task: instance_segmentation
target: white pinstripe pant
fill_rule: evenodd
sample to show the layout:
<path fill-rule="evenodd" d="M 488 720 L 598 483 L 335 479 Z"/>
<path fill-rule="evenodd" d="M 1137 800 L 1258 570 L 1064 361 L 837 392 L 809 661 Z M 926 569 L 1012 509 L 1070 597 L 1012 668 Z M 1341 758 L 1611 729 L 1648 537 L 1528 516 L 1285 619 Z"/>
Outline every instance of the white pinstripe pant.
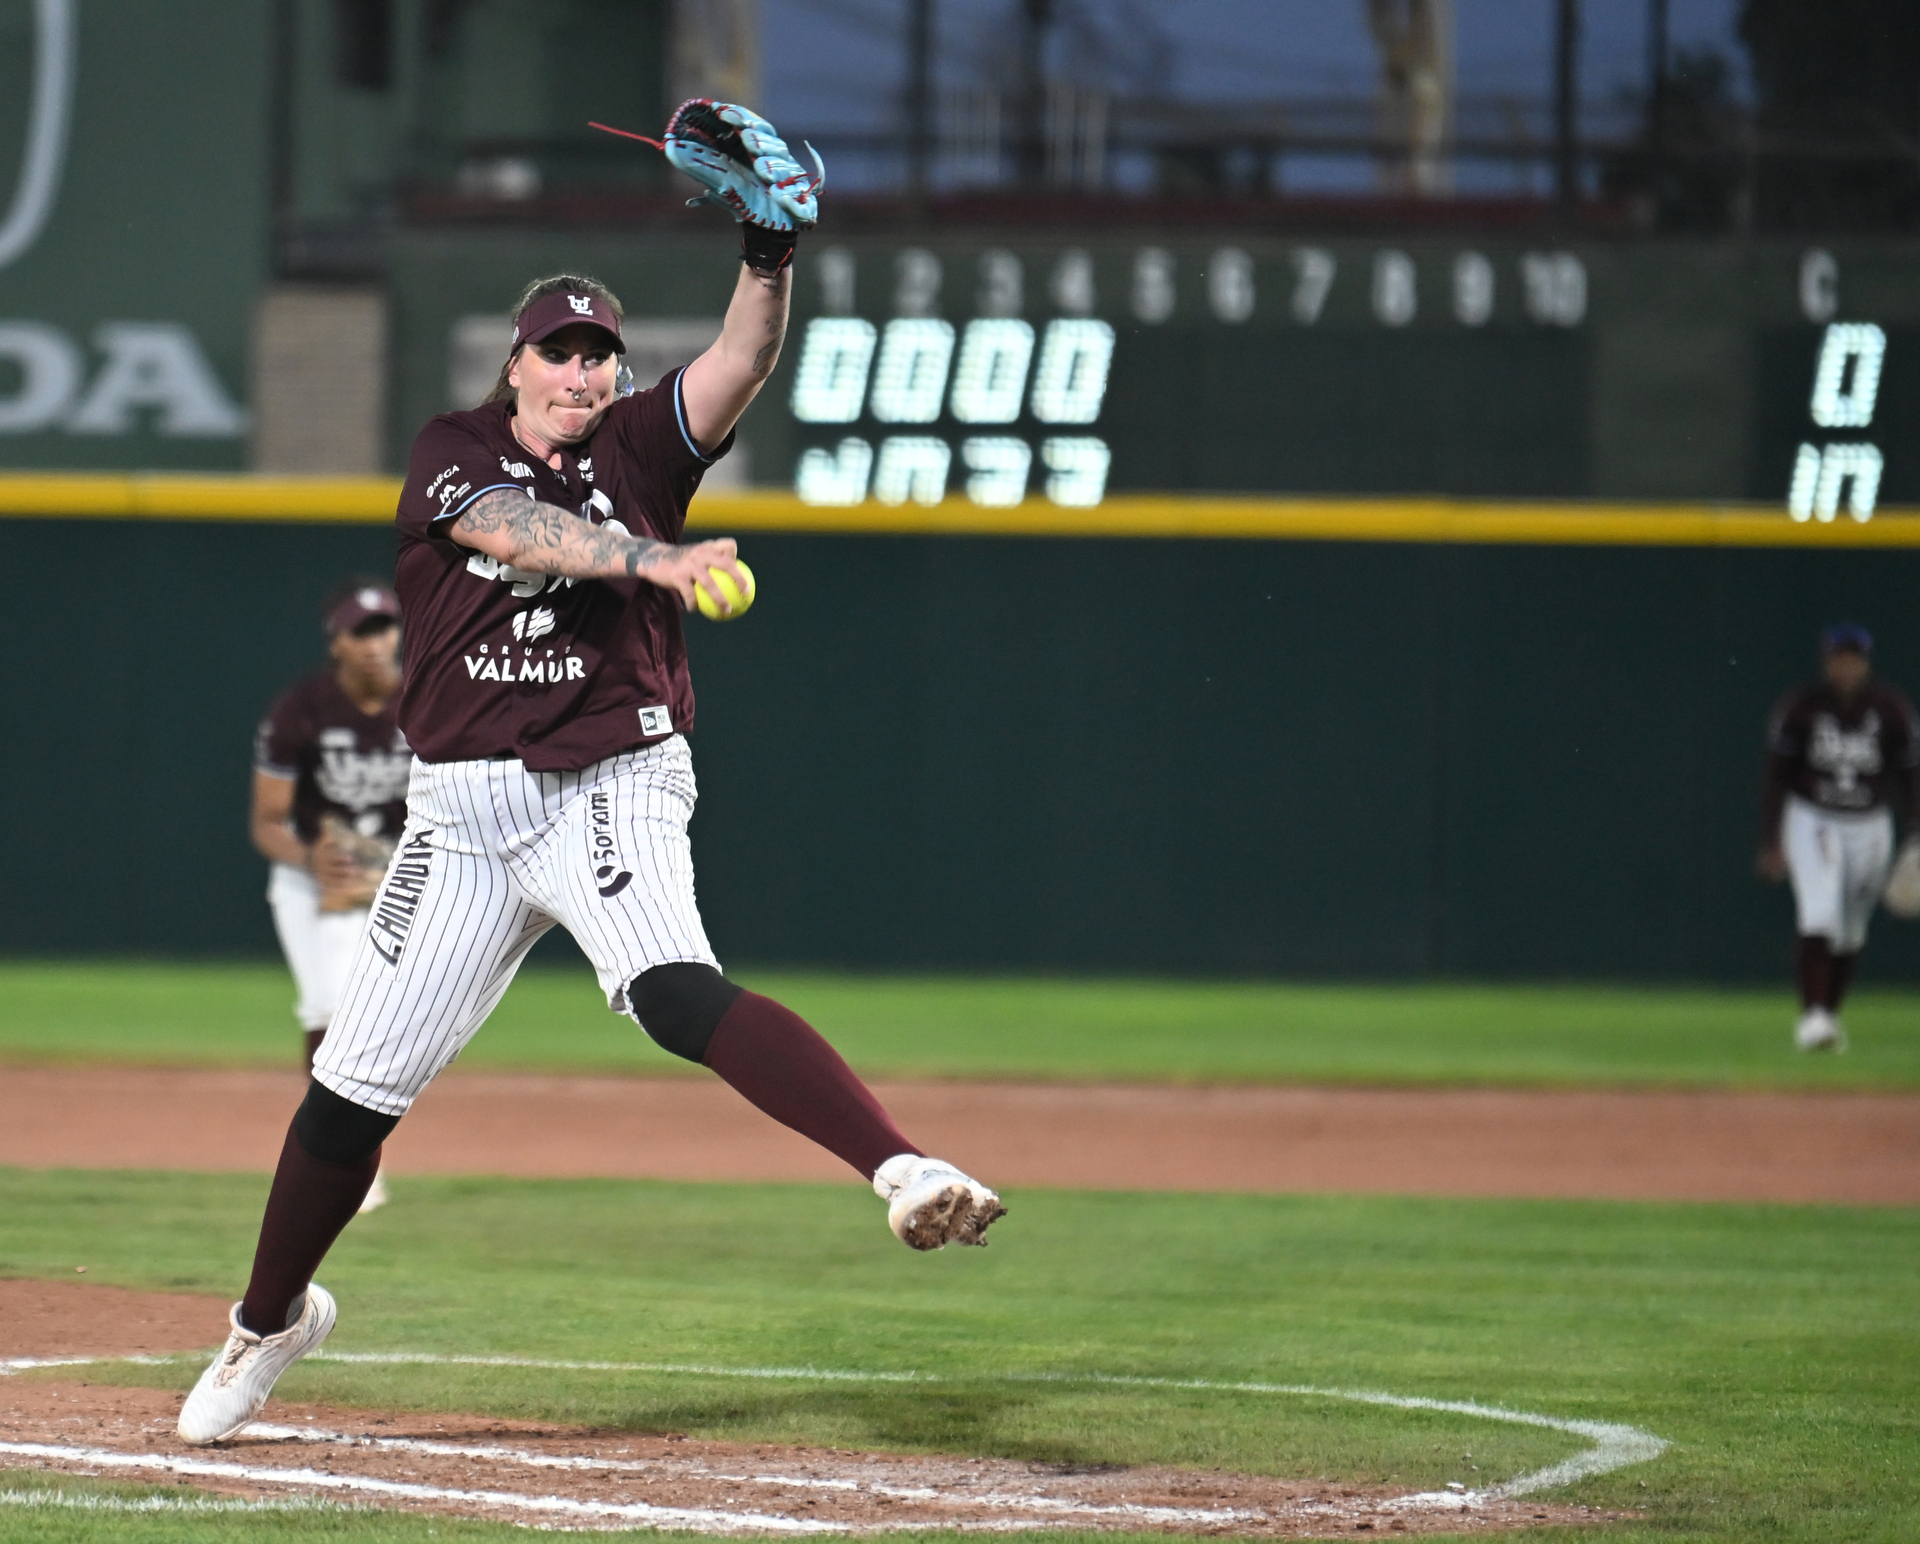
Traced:
<path fill-rule="evenodd" d="M 591 960 L 613 1011 L 627 1011 L 625 988 L 640 972 L 663 963 L 693 961 L 717 966 L 697 911 L 688 829 L 697 792 L 688 745 L 677 736 L 572 773 L 535 773 L 516 760 L 412 764 L 406 831 L 369 912 L 343 999 L 315 1062 L 314 1077 L 335 1093 L 366 1108 L 399 1116 L 465 1045 L 500 1000 L 532 944 L 557 922 L 565 926 Z"/>

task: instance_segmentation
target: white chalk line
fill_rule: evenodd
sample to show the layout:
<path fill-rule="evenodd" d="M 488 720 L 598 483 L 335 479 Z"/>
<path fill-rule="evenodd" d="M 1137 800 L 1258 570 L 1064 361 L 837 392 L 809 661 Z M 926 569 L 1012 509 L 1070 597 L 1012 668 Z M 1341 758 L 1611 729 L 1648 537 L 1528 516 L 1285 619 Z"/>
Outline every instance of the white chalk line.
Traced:
<path fill-rule="evenodd" d="M 1072 1528 L 1096 1517 L 1142 1523 L 1218 1525 L 1272 1520 L 1271 1511 L 1155 1507 L 1136 1504 L 1094 1505 L 1051 1498 L 994 1494 L 966 1496 L 929 1489 L 814 1481 L 817 1486 L 1034 1513 L 1041 1516 L 889 1522 L 865 1525 L 833 1520 L 792 1518 L 778 1513 L 588 1501 L 507 1491 L 462 1489 L 333 1473 L 325 1470 L 257 1465 L 61 1444 L 0 1442 L 0 1455 L 56 1460 L 97 1468 L 163 1473 L 244 1483 L 311 1487 L 415 1501 L 463 1504 L 497 1512 L 680 1528 L 685 1531 L 867 1534 L 912 1531 L 1008 1532 L 1041 1528 Z M 247 1433 L 272 1439 L 291 1437 L 446 1456 L 472 1456 L 510 1462 L 553 1461 L 554 1455 L 401 1439 L 361 1439 L 342 1434 L 255 1425 Z M 235 1502 L 223 1508 L 204 1499 L 161 1496 L 129 1501 L 107 1498 L 48 1499 L 44 1504 L 81 1504 L 109 1510 L 264 1510 L 289 1507 L 290 1503 Z M 1474 1496 L 1438 1493 L 1389 1499 L 1369 1506 L 1373 1512 L 1471 1508 Z M 750 1477 L 705 1473 L 700 1477 L 712 1481 L 790 1486 L 806 1483 L 775 1476 Z M 1338 1504 L 1306 1500 L 1286 1509 L 1296 1515 L 1339 1510 Z M 569 1467 L 644 1468 L 648 1465 L 576 1459 Z M 60 1498 L 61 1492 L 0 1492 L 0 1499 L 20 1495 Z"/>
<path fill-rule="evenodd" d="M 356 1365 L 508 1367 L 557 1371 L 589 1371 L 790 1381 L 946 1385 L 984 1382 L 1102 1386 L 1327 1398 L 1384 1407 L 1437 1412 L 1565 1432 L 1593 1443 L 1586 1452 L 1483 1490 L 1415 1493 L 1390 1504 L 1411 1509 L 1463 1509 L 1481 1501 L 1518 1497 L 1652 1460 L 1670 1445 L 1666 1440 L 1627 1424 L 1556 1417 L 1470 1401 L 1450 1401 L 1371 1390 L 1245 1380 L 1190 1379 L 1098 1373 L 993 1373 L 959 1377 L 908 1371 L 580 1360 L 500 1355 L 322 1352 L 306 1359 Z M 424 1500 L 455 1501 L 497 1508 L 663 1523 L 707 1532 L 751 1527 L 766 1531 L 850 1531 L 848 1526 L 761 1514 L 577 1501 L 559 1497 L 523 1497 L 511 1492 L 469 1492 L 297 1470 L 231 1465 L 161 1455 L 0 1443 L 0 1452 L 41 1451 L 100 1463 L 249 1479 L 257 1483 L 299 1483 Z M 996 1502 L 1030 1512 L 1061 1512 L 1061 1526 L 1074 1516 L 1121 1514 L 1160 1521 L 1234 1521 L 1250 1513 L 1138 1507 L 1099 1508 L 1053 1498 L 1001 1496 Z M 0 1361 L 0 1374 L 43 1368 L 121 1362 L 161 1366 L 198 1357 L 135 1355 L 115 1358 L 14 1358 Z M 352 1439 L 329 1433 L 326 1438 L 473 1456 L 508 1456 L 510 1449 L 469 1450 L 405 1439 Z M 515 1453 L 513 1458 L 546 1467 L 616 1467 L 617 1461 Z M 781 1477 L 714 1476 L 737 1483 L 788 1484 Z M 254 1428 L 259 1436 L 311 1436 L 299 1428 Z M 922 1492 L 871 1487 L 877 1493 L 924 1499 Z M 991 1529 L 1033 1525 L 1010 1522 L 960 1524 Z M 980 1502 L 982 1497 L 940 1496 L 942 1501 Z M 859 1484 L 815 1481 L 824 1488 Z"/>
<path fill-rule="evenodd" d="M 279 1468 L 155 1453 L 128 1453 L 117 1450 L 60 1444 L 0 1442 L 0 1454 L 85 1464 L 96 1468 L 168 1473 L 186 1477 L 259 1484 L 296 1485 L 317 1489 L 361 1493 L 397 1500 L 468 1504 L 496 1510 L 678 1527 L 702 1531 L 730 1531 L 748 1527 L 759 1531 L 796 1533 L 849 1531 L 844 1525 L 749 1512 L 661 1507 L 645 1503 L 604 1503 L 553 1496 L 529 1496 L 511 1492 L 457 1489 L 329 1472 L 310 1468 Z"/>
<path fill-rule="evenodd" d="M 1474 1494 L 1490 1497 L 1517 1497 L 1656 1459 L 1670 1445 L 1665 1439 L 1626 1424 L 1561 1418 L 1468 1401 L 1450 1401 L 1371 1390 L 1268 1382 L 1191 1379 L 1095 1373 L 993 1373 L 958 1377 L 909 1371 L 863 1371 L 805 1367 L 727 1367 L 702 1364 L 597 1362 L 503 1356 L 468 1356 L 428 1353 L 356 1353 L 319 1351 L 308 1359 L 373 1365 L 507 1366 L 541 1370 L 625 1372 L 770 1380 L 943 1384 L 983 1382 L 1069 1384 L 1327 1398 L 1386 1407 L 1444 1413 L 1555 1430 L 1582 1437 L 1595 1444 L 1586 1452 Z"/>
<path fill-rule="evenodd" d="M 927 1486 L 897 1486 L 882 1483 L 798 1476 L 733 1474 L 703 1468 L 693 1472 L 706 1481 L 787 1489 L 810 1489 L 881 1496 L 893 1499 L 1093 1517 L 1122 1516 L 1139 1520 L 1204 1523 L 1258 1519 L 1262 1513 L 1228 1508 L 1169 1508 L 1120 1503 L 1105 1505 L 1005 1492 L 964 1493 Z M 336 1432 L 255 1422 L 246 1427 L 246 1435 L 268 1440 L 305 1441 L 579 1471 L 643 1473 L 688 1472 L 688 1465 L 672 1460 L 629 1460 L 549 1454 L 495 1445 L 450 1443 L 434 1439 L 362 1437 Z"/>

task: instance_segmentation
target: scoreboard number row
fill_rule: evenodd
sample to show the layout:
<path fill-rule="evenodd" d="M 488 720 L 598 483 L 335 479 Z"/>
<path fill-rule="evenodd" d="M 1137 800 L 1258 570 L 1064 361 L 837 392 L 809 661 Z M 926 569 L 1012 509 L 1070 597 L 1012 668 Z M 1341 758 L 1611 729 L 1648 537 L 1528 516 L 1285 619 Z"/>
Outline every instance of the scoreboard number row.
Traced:
<path fill-rule="evenodd" d="M 845 436 L 832 450 L 816 446 L 802 452 L 796 475 L 796 492 L 803 502 L 818 505 L 856 505 L 870 497 L 885 505 L 937 504 L 945 497 L 952 469 L 953 451 L 946 440 L 932 435 L 895 435 L 881 440 L 877 456 L 871 442 L 859 436 Z M 1013 436 L 977 436 L 964 439 L 959 447 L 967 497 L 975 504 L 992 507 L 1016 506 L 1026 498 L 1035 452 L 1026 440 Z M 1055 436 L 1042 440 L 1038 454 L 1047 474 L 1041 487 L 1049 501 L 1062 506 L 1091 507 L 1103 500 L 1111 456 L 1106 442 L 1094 436 Z"/>
<path fill-rule="evenodd" d="M 968 323 L 960 342 L 958 366 L 952 369 L 956 338 L 953 324 L 936 317 L 896 317 L 882 331 L 858 317 L 820 317 L 808 322 L 790 400 L 792 416 L 807 424 L 855 423 L 865 409 L 882 424 L 926 424 L 938 421 L 945 401 L 954 419 L 964 424 L 1010 424 L 1019 418 L 1035 350 L 1034 328 L 1019 318 L 978 318 Z M 1115 336 L 1110 324 L 1095 318 L 1060 318 L 1049 323 L 1041 340 L 1028 404 L 1033 417 L 1043 424 L 1076 425 L 1096 422 L 1106 393 Z"/>

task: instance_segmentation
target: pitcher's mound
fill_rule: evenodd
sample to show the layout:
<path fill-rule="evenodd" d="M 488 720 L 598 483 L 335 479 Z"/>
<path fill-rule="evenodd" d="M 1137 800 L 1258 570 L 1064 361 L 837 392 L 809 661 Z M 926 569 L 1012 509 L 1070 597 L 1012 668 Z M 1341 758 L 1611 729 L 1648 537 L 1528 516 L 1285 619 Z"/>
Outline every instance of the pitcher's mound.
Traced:
<path fill-rule="evenodd" d="M 173 1433 L 181 1394 L 97 1385 L 42 1373 L 0 1379 L 0 1466 L 159 1484 L 252 1499 L 304 1498 L 573 1529 L 655 1527 L 722 1533 L 871 1532 L 905 1528 L 1129 1530 L 1260 1538 L 1321 1538 L 1366 1533 L 1460 1532 L 1613 1520 L 1623 1514 L 1510 1500 L 1150 1467 L 1082 1466 L 701 1441 L 682 1437 L 455 1415 L 403 1414 L 270 1402 L 261 1422 L 216 1448 L 189 1448 Z M 0 1358 L 157 1354 L 219 1342 L 226 1301 L 65 1283 L 0 1281 Z"/>

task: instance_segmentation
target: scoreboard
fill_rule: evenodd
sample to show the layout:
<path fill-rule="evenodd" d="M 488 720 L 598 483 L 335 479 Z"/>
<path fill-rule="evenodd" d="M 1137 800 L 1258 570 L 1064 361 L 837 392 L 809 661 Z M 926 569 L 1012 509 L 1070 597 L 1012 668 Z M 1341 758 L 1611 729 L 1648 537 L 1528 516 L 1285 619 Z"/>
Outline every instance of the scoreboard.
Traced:
<path fill-rule="evenodd" d="M 787 373 L 753 429 L 759 476 L 816 503 L 935 501 L 1096 503 L 1108 491 L 1220 490 L 1291 493 L 1765 500 L 1800 519 L 1869 518 L 1882 500 L 1920 500 L 1920 251 L 1877 250 L 1848 262 L 1826 248 L 1591 246 L 1161 240 L 1120 243 L 840 243 L 805 255 Z"/>
<path fill-rule="evenodd" d="M 781 369 L 741 426 L 741 448 L 710 479 L 741 478 L 821 505 L 1044 501 L 1085 507 L 1115 493 L 1210 492 L 1766 504 L 1806 522 L 1865 520 L 1886 504 L 1920 504 L 1920 243 L 1735 240 L 1576 242 L 1470 236 L 1313 239 L 1214 231 L 836 234 L 828 224 L 801 243 L 792 325 Z M 710 341 L 734 279 L 726 232 L 694 215 L 675 233 L 403 230 L 394 237 L 394 363 L 388 458 L 396 464 L 428 415 L 475 401 L 496 374 L 508 327 L 499 307 L 536 272 L 587 271 L 606 279 L 626 301 L 635 370 L 650 379 Z"/>

